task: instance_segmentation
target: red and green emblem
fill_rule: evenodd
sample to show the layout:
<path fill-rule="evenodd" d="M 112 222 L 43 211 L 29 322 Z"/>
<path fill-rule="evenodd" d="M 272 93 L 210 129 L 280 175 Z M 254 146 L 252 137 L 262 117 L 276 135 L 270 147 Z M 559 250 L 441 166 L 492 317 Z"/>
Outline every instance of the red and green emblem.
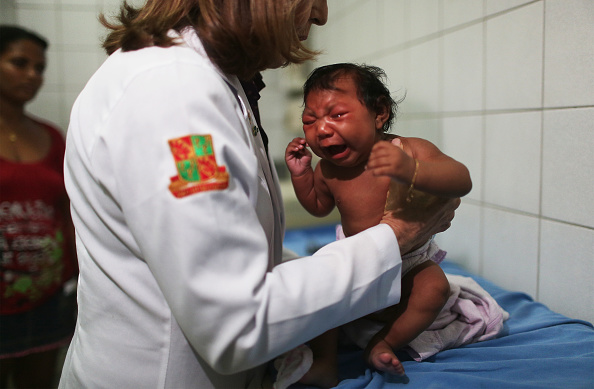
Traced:
<path fill-rule="evenodd" d="M 211 135 L 190 135 L 180 138 L 169 140 L 169 145 L 172 152 L 178 173 L 178 175 L 171 178 L 170 190 L 175 197 L 179 198 L 203 191 L 215 190 L 219 190 L 227 188 L 229 183 L 229 176 L 224 166 L 218 166 L 216 160 Z"/>

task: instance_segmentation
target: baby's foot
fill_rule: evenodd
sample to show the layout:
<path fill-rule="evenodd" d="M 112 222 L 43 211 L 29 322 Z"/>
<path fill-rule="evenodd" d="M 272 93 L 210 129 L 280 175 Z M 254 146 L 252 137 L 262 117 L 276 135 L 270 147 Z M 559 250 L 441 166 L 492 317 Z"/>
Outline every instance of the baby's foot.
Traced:
<path fill-rule="evenodd" d="M 338 385 L 339 382 L 338 377 L 338 372 L 336 363 L 321 361 L 314 361 L 309 371 L 298 381 L 298 382 L 307 385 L 314 385 L 323 388 L 332 388 Z"/>
<path fill-rule="evenodd" d="M 404 368 L 394 353 L 392 349 L 386 342 L 382 340 L 373 346 L 373 347 L 369 352 L 368 359 L 368 363 L 376 369 L 380 371 L 398 375 L 404 375 Z"/>

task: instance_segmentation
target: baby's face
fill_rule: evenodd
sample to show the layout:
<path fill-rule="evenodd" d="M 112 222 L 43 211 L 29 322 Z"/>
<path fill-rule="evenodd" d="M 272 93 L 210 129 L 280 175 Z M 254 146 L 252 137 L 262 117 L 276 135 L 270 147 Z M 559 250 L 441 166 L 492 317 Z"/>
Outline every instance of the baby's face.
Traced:
<path fill-rule="evenodd" d="M 342 78 L 335 81 L 335 90 L 311 90 L 306 99 L 302 119 L 305 137 L 309 146 L 316 155 L 336 165 L 346 167 L 353 167 L 366 163 L 372 148 L 381 135 L 381 124 L 375 113 L 371 111 L 358 99 L 356 86 L 351 78 Z"/>

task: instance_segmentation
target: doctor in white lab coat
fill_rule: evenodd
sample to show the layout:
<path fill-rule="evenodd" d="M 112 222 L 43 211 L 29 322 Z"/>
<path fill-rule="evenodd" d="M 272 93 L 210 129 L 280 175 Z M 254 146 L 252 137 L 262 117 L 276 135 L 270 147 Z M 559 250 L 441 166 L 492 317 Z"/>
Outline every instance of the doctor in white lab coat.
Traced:
<path fill-rule="evenodd" d="M 138 15 L 128 14 L 133 23 L 109 36 L 105 47 L 118 48 L 94 74 L 74 104 L 67 139 L 65 179 L 75 225 L 80 272 L 78 288 L 79 315 L 76 332 L 68 352 L 60 384 L 61 388 L 220 388 L 259 387 L 265 362 L 330 329 L 400 301 L 400 253 L 447 227 L 456 204 L 425 222 L 412 225 L 387 217 L 384 223 L 356 236 L 328 245 L 310 258 L 281 263 L 284 216 L 276 174 L 262 142 L 262 135 L 237 75 L 243 77 L 284 62 L 298 62 L 312 56 L 299 47 L 312 24 L 325 24 L 327 13 L 326 0 L 250 0 L 267 9 L 266 18 L 282 22 L 266 24 L 266 28 L 290 30 L 290 53 L 279 49 L 283 35 L 270 42 L 273 30 L 250 29 L 250 21 L 263 16 L 261 7 L 244 8 L 249 0 L 150 0 Z M 219 40 L 252 33 L 256 38 L 227 52 L 217 47 Z M 227 59 L 243 47 L 251 58 L 242 65 Z M 282 61 L 254 62 L 272 49 Z M 281 18 L 292 3 L 298 4 L 294 16 Z M 267 45 L 254 53 L 247 49 Z"/>

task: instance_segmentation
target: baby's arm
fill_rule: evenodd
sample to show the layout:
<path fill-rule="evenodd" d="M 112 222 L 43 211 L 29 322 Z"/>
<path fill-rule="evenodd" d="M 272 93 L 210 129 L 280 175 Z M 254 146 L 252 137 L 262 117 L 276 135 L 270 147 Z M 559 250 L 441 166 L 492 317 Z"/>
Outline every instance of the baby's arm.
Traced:
<path fill-rule="evenodd" d="M 469 172 L 466 166 L 443 153 L 429 141 L 419 138 L 397 138 L 391 143 L 386 141 L 378 142 L 374 147 L 366 167 L 375 175 L 384 175 L 402 183 L 409 184 L 414 180 L 414 188 L 437 196 L 454 198 L 463 196 L 470 192 L 472 184 Z"/>
<path fill-rule="evenodd" d="M 291 180 L 297 197 L 302 206 L 310 213 L 315 216 L 322 217 L 330 213 L 335 206 L 334 199 L 327 187 L 324 181 L 318 165 L 315 172 L 311 167 L 312 154 L 307 148 L 306 139 L 300 138 L 294 138 L 288 145 L 286 149 L 285 156 L 286 163 L 291 176 Z"/>

